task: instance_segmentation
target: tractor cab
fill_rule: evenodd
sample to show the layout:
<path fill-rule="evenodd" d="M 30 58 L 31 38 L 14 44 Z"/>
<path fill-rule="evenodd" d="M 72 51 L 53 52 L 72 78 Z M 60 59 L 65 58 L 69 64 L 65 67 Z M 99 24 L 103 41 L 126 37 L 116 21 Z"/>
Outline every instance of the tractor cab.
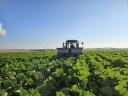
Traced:
<path fill-rule="evenodd" d="M 78 48 L 79 47 L 79 43 L 78 40 L 67 40 L 66 43 L 63 43 L 63 47 L 68 48 Z"/>

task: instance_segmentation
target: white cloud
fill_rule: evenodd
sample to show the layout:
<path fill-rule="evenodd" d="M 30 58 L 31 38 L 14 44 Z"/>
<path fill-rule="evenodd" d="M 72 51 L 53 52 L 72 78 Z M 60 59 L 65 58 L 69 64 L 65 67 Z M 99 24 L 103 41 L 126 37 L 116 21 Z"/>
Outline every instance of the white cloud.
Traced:
<path fill-rule="evenodd" d="M 0 24 L 0 36 L 5 36 L 6 35 L 6 31 L 3 27 L 1 23 Z"/>

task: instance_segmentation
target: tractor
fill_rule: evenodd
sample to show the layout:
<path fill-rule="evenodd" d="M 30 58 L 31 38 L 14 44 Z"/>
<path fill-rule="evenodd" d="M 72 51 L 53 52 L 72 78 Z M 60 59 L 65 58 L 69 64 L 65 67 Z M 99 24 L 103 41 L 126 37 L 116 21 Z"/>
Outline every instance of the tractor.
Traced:
<path fill-rule="evenodd" d="M 57 52 L 59 56 L 64 57 L 69 57 L 73 56 L 71 57 L 77 56 L 82 54 L 82 49 L 84 48 L 80 47 L 79 46 L 81 42 L 83 46 L 84 43 L 82 42 L 77 41 L 79 40 L 66 40 L 65 44 L 63 41 L 63 45 L 62 48 L 57 48 Z"/>

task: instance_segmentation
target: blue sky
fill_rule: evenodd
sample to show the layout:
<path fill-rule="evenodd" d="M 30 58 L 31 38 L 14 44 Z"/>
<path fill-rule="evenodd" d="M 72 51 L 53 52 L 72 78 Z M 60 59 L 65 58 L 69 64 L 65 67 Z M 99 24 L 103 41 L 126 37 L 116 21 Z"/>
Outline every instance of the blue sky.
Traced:
<path fill-rule="evenodd" d="M 29 49 L 38 48 L 53 48 L 60 47 L 62 46 L 62 42 L 68 39 L 79 39 L 77 40 L 82 41 L 85 43 L 84 48 L 110 47 L 123 48 L 128 48 L 128 0 L 0 0 L 0 22 L 2 26 L 1 28 L 5 29 L 6 31 L 6 36 L 0 36 L 0 47 L 1 49 L 6 48 L 31 48 Z"/>

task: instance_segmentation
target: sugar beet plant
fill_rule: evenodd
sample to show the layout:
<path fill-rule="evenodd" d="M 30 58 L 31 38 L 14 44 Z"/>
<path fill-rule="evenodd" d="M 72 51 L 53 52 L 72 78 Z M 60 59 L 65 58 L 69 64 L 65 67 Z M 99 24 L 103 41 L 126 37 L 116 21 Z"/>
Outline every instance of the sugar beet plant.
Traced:
<path fill-rule="evenodd" d="M 97 51 L 90 50 L 83 52 L 83 54 L 76 58 L 68 57 L 70 58 L 62 58 L 58 57 L 55 51 L 43 52 L 29 52 L 7 53 L 0 53 L 0 96 L 128 96 L 128 51 L 110 51 L 106 50 L 102 51 Z"/>

